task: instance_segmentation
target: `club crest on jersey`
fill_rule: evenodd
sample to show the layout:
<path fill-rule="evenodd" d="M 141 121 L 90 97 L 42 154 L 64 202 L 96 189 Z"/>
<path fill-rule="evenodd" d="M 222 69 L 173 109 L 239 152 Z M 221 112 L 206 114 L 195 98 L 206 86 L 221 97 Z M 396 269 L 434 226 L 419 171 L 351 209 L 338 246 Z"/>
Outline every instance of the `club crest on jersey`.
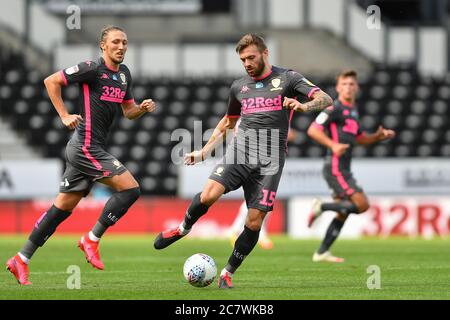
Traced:
<path fill-rule="evenodd" d="M 250 91 L 250 90 L 247 85 L 246 85 L 242 86 L 242 87 L 240 91 L 240 93 L 246 93 Z"/>
<path fill-rule="evenodd" d="M 280 90 L 284 89 L 281 87 L 279 87 L 281 83 L 281 79 L 277 78 L 273 79 L 272 79 L 271 83 L 273 87 L 273 88 L 269 90 L 271 91 Z"/>
<path fill-rule="evenodd" d="M 311 86 L 314 86 L 315 88 L 315 86 L 312 82 L 305 78 L 301 79 L 306 83 Z"/>
<path fill-rule="evenodd" d="M 263 86 L 265 85 L 261 82 L 258 82 L 255 84 L 255 88 L 258 89 L 265 87 Z"/>
<path fill-rule="evenodd" d="M 65 70 L 66 74 L 69 75 L 76 73 L 79 71 L 79 66 L 77 65 L 70 67 Z"/>
<path fill-rule="evenodd" d="M 220 167 L 222 166 L 218 167 L 214 173 L 216 175 L 221 176 L 222 172 L 223 174 L 224 168 L 225 167 Z"/>
<path fill-rule="evenodd" d="M 119 75 L 123 85 L 126 84 L 126 77 L 124 73 L 120 73 Z"/>
<path fill-rule="evenodd" d="M 113 163 L 113 165 L 117 168 L 115 169 L 119 169 L 122 165 L 118 160 L 114 160 Z"/>

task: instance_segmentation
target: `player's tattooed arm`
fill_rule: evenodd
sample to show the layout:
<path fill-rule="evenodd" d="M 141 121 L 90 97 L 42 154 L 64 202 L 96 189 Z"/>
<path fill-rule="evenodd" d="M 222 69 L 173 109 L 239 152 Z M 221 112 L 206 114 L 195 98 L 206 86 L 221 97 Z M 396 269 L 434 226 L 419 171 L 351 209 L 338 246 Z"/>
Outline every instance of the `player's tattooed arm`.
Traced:
<path fill-rule="evenodd" d="M 203 161 L 208 157 L 209 157 L 214 149 L 225 140 L 228 133 L 233 130 L 238 120 L 238 117 L 229 117 L 226 115 L 219 122 L 208 141 L 205 145 L 201 150 L 196 150 L 190 153 L 185 154 L 184 159 L 184 164 L 189 165 L 193 165 L 196 163 Z"/>
<path fill-rule="evenodd" d="M 317 90 L 319 91 L 314 92 L 312 96 L 312 100 L 306 103 L 301 103 L 295 99 L 285 97 L 283 102 L 283 106 L 298 112 L 308 112 L 321 111 L 330 106 L 333 102 L 330 96 L 321 90 Z"/>
<path fill-rule="evenodd" d="M 321 90 L 319 90 L 312 94 L 312 100 L 304 104 L 303 103 L 304 110 L 301 110 L 305 112 L 321 111 L 333 104 L 333 101 L 331 97 L 326 93 Z"/>

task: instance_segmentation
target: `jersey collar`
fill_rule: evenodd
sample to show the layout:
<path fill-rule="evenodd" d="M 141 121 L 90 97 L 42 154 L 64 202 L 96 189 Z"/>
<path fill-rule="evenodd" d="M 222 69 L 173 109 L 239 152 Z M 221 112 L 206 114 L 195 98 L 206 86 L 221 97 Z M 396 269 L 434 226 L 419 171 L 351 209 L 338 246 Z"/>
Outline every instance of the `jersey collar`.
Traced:
<path fill-rule="evenodd" d="M 344 100 L 340 100 L 339 98 L 339 101 L 342 105 L 347 107 L 352 108 L 354 107 L 354 104 L 352 104 Z"/>
<path fill-rule="evenodd" d="M 103 57 L 100 57 L 100 62 L 105 65 L 106 68 L 112 72 L 118 72 L 120 67 L 117 67 L 117 69 L 115 69 L 111 66 L 108 66 L 105 61 Z"/>
<path fill-rule="evenodd" d="M 272 74 L 272 67 L 268 72 L 259 77 L 252 77 L 253 80 L 258 81 L 262 80 L 266 78 Z"/>

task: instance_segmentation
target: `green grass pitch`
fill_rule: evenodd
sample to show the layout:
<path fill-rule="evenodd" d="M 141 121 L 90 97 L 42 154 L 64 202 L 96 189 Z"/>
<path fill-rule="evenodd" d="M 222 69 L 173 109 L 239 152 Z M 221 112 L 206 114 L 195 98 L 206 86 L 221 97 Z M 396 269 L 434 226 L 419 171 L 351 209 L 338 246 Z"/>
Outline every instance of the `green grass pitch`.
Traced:
<path fill-rule="evenodd" d="M 211 240 L 183 239 L 165 250 L 157 251 L 153 249 L 153 236 L 106 235 L 102 241 L 101 252 L 105 267 L 104 271 L 95 270 L 86 262 L 82 253 L 76 246 L 77 237 L 67 236 L 56 236 L 49 240 L 45 247 L 37 252 L 30 266 L 32 286 L 22 288 L 5 268 L 0 273 L 0 299 L 192 299 L 281 299 L 285 300 L 296 299 L 450 299 L 450 239 L 417 240 L 403 239 L 384 239 L 338 240 L 332 249 L 335 254 L 347 258 L 344 264 L 320 264 L 311 262 L 312 253 L 317 248 L 319 241 L 292 240 L 286 237 L 274 237 L 275 249 L 264 251 L 257 246 L 234 277 L 235 288 L 231 290 L 218 290 L 216 281 L 207 288 L 194 288 L 183 279 L 182 268 L 185 260 L 192 254 L 199 252 L 211 255 L 215 259 L 219 272 L 226 262 L 232 250 L 228 240 Z M 0 259 L 3 263 L 19 249 L 26 236 L 0 236 Z M 78 265 L 81 270 L 81 289 L 73 290 L 67 289 L 67 280 L 70 275 L 66 272 L 69 265 Z M 373 275 L 366 271 L 369 265 L 377 265 L 380 269 L 381 289 L 368 290 L 367 279 Z"/>

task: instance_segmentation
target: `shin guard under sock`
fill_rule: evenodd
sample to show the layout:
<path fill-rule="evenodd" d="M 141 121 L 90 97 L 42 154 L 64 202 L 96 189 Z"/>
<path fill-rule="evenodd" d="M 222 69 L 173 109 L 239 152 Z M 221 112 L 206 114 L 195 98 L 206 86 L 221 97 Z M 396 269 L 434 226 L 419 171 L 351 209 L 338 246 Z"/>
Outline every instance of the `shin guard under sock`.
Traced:
<path fill-rule="evenodd" d="M 53 205 L 49 210 L 40 217 L 36 223 L 34 228 L 29 238 L 30 241 L 39 247 L 43 246 L 47 240 L 55 231 L 58 226 L 66 219 L 70 216 L 71 212 L 67 212 L 59 209 Z M 26 256 L 28 256 L 24 253 L 21 253 Z M 27 251 L 27 248 L 24 250 Z"/>
<path fill-rule="evenodd" d="M 250 229 L 246 226 L 244 226 L 244 230 L 236 240 L 233 252 L 229 259 L 226 267 L 225 267 L 228 272 L 234 273 L 238 267 L 242 264 L 243 261 L 246 257 L 254 248 L 258 241 L 259 235 L 260 230 L 254 231 Z"/>
<path fill-rule="evenodd" d="M 209 207 L 209 206 L 206 205 L 201 203 L 200 198 L 201 193 L 197 193 L 194 197 L 188 209 L 187 210 L 184 218 L 183 227 L 188 230 L 192 228 L 192 225 L 196 223 L 198 219 L 202 216 L 208 211 Z"/>

